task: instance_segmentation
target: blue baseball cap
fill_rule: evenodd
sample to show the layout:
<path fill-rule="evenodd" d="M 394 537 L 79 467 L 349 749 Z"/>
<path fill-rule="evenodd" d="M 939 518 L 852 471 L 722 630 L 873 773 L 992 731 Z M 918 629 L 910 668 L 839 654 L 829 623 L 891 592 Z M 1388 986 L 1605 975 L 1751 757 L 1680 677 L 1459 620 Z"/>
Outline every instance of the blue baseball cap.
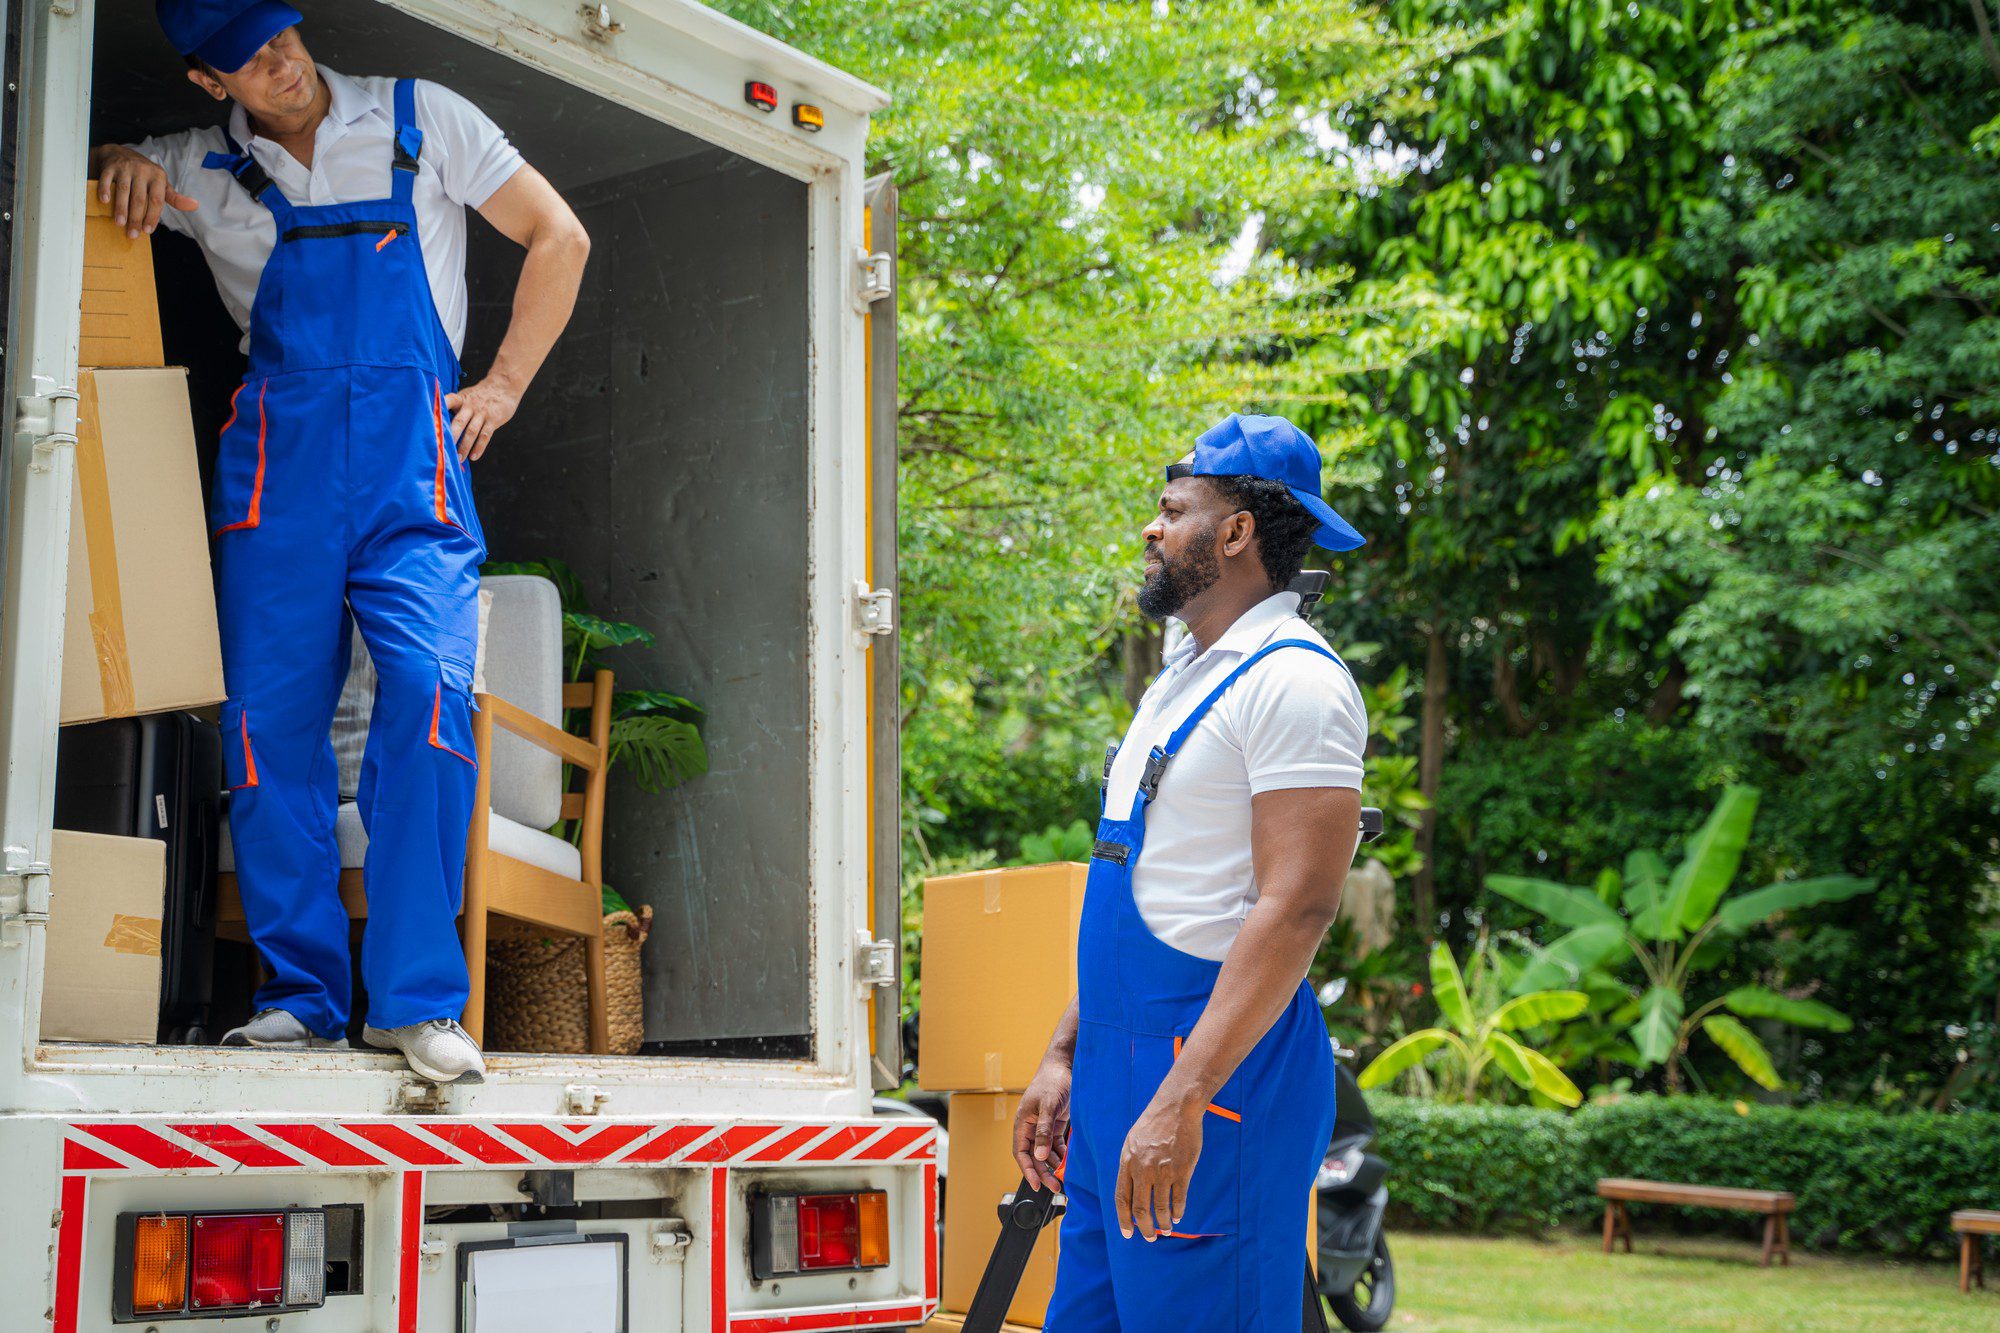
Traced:
<path fill-rule="evenodd" d="M 1324 500 L 1320 485 L 1321 459 L 1318 446 L 1308 435 L 1282 416 L 1232 414 L 1197 438 L 1192 465 L 1184 474 L 1202 476 L 1252 476 L 1281 483 L 1320 523 L 1313 537 L 1316 544 L 1331 551 L 1344 552 L 1364 545 L 1367 540 Z M 1183 473 L 1179 467 L 1169 470 L 1170 478 Z"/>
<path fill-rule="evenodd" d="M 156 15 L 165 36 L 181 55 L 198 57 L 216 70 L 231 74 L 243 68 L 276 34 L 303 21 L 301 12 L 280 0 L 156 0 Z"/>

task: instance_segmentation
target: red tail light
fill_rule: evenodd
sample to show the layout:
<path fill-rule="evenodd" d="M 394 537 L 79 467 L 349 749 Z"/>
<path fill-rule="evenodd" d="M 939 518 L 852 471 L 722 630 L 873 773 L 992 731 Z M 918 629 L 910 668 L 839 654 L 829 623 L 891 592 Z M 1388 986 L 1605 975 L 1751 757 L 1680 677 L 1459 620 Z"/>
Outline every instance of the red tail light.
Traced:
<path fill-rule="evenodd" d="M 285 1269 L 285 1214 L 273 1214 L 194 1218 L 191 1235 L 191 1308 L 198 1310 L 282 1304 Z"/>
<path fill-rule="evenodd" d="M 757 1197 L 753 1209 L 752 1269 L 756 1279 L 816 1272 L 847 1271 L 885 1267 L 889 1262 L 887 1195 L 882 1190 L 812 1194 L 773 1194 Z"/>
<path fill-rule="evenodd" d="M 118 1252 L 114 1272 L 114 1312 L 120 1322 L 150 1315 L 216 1314 L 310 1309 L 324 1303 L 327 1286 L 327 1213 L 321 1209 L 290 1209 L 257 1213 L 175 1213 L 125 1214 L 119 1218 Z"/>

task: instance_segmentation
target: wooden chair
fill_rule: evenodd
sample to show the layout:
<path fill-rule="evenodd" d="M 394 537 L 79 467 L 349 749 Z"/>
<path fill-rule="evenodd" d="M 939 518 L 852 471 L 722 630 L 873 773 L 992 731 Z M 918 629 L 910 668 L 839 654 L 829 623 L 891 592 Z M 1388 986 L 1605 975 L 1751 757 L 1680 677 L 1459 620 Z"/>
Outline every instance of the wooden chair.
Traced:
<path fill-rule="evenodd" d="M 553 930 L 584 938 L 590 1051 L 599 1054 L 610 1053 L 603 930 L 601 855 L 614 675 L 599 669 L 591 682 L 563 685 L 564 712 L 581 711 L 587 719 L 587 736 L 577 737 L 492 694 L 475 695 L 480 710 L 474 714 L 474 743 L 479 772 L 468 842 L 461 930 L 471 984 L 464 1025 L 476 1041 L 483 1037 L 486 951 L 491 915 L 506 918 L 515 933 Z M 496 726 L 562 759 L 582 775 L 582 790 L 563 794 L 562 819 L 580 821 L 581 876 L 572 880 L 534 863 L 495 850 L 490 830 L 493 733 Z M 533 834 L 553 841 L 553 834 Z"/>

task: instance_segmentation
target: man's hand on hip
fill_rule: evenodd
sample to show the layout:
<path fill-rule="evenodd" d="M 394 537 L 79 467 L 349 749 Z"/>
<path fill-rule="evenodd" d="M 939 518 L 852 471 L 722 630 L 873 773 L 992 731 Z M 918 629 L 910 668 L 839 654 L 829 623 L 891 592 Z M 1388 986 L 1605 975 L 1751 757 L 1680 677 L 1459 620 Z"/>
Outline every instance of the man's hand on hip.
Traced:
<path fill-rule="evenodd" d="M 1136 1229 L 1148 1242 L 1177 1225 L 1186 1208 L 1190 1183 L 1202 1148 L 1204 1106 L 1156 1096 L 1128 1133 L 1121 1155 L 1115 1192 L 1120 1231 L 1128 1240 Z"/>
<path fill-rule="evenodd" d="M 1014 1155 L 1026 1180 L 1060 1193 L 1062 1186 L 1060 1176 L 1066 1158 L 1070 1115 L 1071 1071 L 1068 1064 L 1056 1059 L 1045 1059 L 1021 1098 L 1014 1124 Z"/>
<path fill-rule="evenodd" d="M 444 405 L 450 414 L 450 430 L 460 458 L 476 460 L 483 455 L 494 432 L 509 421 L 518 409 L 521 393 L 498 376 L 490 376 L 444 397 Z"/>

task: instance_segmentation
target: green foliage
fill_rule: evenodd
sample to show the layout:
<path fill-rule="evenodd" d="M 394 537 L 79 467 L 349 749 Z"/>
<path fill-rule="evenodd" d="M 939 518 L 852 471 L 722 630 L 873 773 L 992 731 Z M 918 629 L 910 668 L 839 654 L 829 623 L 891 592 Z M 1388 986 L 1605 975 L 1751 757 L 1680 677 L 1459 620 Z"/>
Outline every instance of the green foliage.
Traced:
<path fill-rule="evenodd" d="M 1845 1032 L 1852 1020 L 1818 1001 L 1788 997 L 1759 986 L 1740 986 L 1689 1011 L 1686 997 L 1695 974 L 1716 968 L 1743 931 L 1784 914 L 1873 892 L 1876 883 L 1846 875 L 1780 882 L 1725 899 L 1744 859 L 1760 797 L 1756 789 L 1738 784 L 1725 790 L 1712 813 L 1690 839 L 1685 856 L 1664 876 L 1658 854 L 1634 852 L 1625 859 L 1627 879 L 1610 869 L 1598 878 L 1606 893 L 1525 877 L 1492 874 L 1486 881 L 1490 890 L 1570 930 L 1541 952 L 1516 980 L 1517 988 L 1539 987 L 1567 968 L 1576 975 L 1630 958 L 1646 981 L 1629 1033 L 1639 1067 L 1664 1065 L 1670 1091 L 1680 1087 L 1681 1063 L 1692 1033 L 1700 1030 L 1747 1076 L 1767 1090 L 1783 1086 L 1770 1053 L 1750 1030 L 1718 1009 L 1757 1020 Z M 1616 908 L 1604 900 L 1615 889 L 1620 897 Z"/>
<path fill-rule="evenodd" d="M 1894 1115 L 1860 1108 L 1763 1106 L 1695 1098 L 1636 1097 L 1587 1106 L 1570 1115 L 1526 1107 L 1469 1106 L 1371 1094 L 1370 1103 L 1380 1130 L 1376 1148 L 1390 1163 L 1391 1207 L 1405 1219 L 1429 1226 L 1477 1230 L 1548 1227 L 1592 1220 L 1601 1212 L 1594 1181 L 1607 1176 L 1790 1190 L 1799 1197 L 1791 1228 L 1795 1244 L 1822 1249 L 1940 1257 L 1950 1251 L 1949 1215 L 1954 1209 L 1990 1206 L 1994 1197 L 1988 1165 L 2000 1149 L 2000 1114 Z M 1676 1209 L 1648 1213 L 1643 1227 L 1742 1231 L 1742 1214 Z"/>
<path fill-rule="evenodd" d="M 1090 859 L 1095 840 L 1092 828 L 1086 821 L 1078 819 L 1065 826 L 1052 826 L 1041 833 L 1022 837 L 1017 864 L 1032 865 L 1060 862 L 1086 862 Z"/>
<path fill-rule="evenodd" d="M 724 11 L 886 88 L 896 100 L 872 122 L 870 169 L 893 171 L 901 189 L 899 457 L 906 824 L 916 860 L 1012 847 L 1021 836 L 1092 814 L 1097 761 L 1123 719 L 1120 647 L 1139 628 L 1130 597 L 1140 578 L 1138 531 L 1152 514 L 1161 468 L 1227 410 L 1291 410 L 1349 402 L 1347 376 L 1397 364 L 1436 338 L 1454 315 L 1423 283 L 1352 300 L 1340 270 L 1309 271 L 1259 234 L 1260 219 L 1354 190 L 1355 172 L 1300 150 L 1302 134 L 1353 97 L 1396 78 L 1411 49 L 1388 45 L 1366 11 L 1348 0 L 1233 0 L 1164 9 L 1084 0 L 726 1 Z M 1321 432 L 1331 459 L 1355 444 L 1347 430 Z"/>
<path fill-rule="evenodd" d="M 1489 951 L 1481 950 L 1473 988 L 1469 986 L 1446 944 L 1439 940 L 1429 957 L 1433 998 L 1450 1029 L 1432 1027 L 1411 1032 L 1387 1046 L 1363 1071 L 1358 1079 L 1363 1089 L 1379 1088 L 1420 1067 L 1432 1053 L 1445 1049 L 1452 1054 L 1461 1078 L 1453 1094 L 1468 1103 L 1477 1099 L 1482 1075 L 1491 1064 L 1524 1090 L 1553 1102 L 1575 1107 L 1583 1096 L 1565 1074 L 1545 1056 L 1519 1041 L 1512 1033 L 1565 1021 L 1585 1012 L 1590 998 L 1580 991 L 1535 991 L 1497 1004 L 1489 1003 L 1498 992 L 1497 978 L 1488 978 L 1493 966 Z"/>
<path fill-rule="evenodd" d="M 674 693 L 646 688 L 631 688 L 614 691 L 609 736 L 610 763 L 624 766 L 644 792 L 660 793 L 708 772 L 708 757 L 697 720 L 703 711 L 699 705 Z M 656 642 L 653 632 L 631 623 L 606 620 L 589 612 L 582 581 L 567 563 L 553 557 L 527 561 L 489 562 L 481 568 L 484 575 L 529 574 L 547 578 L 557 586 L 562 606 L 565 654 L 571 681 L 584 681 L 598 668 L 600 653 L 632 645 L 651 646 Z"/>

